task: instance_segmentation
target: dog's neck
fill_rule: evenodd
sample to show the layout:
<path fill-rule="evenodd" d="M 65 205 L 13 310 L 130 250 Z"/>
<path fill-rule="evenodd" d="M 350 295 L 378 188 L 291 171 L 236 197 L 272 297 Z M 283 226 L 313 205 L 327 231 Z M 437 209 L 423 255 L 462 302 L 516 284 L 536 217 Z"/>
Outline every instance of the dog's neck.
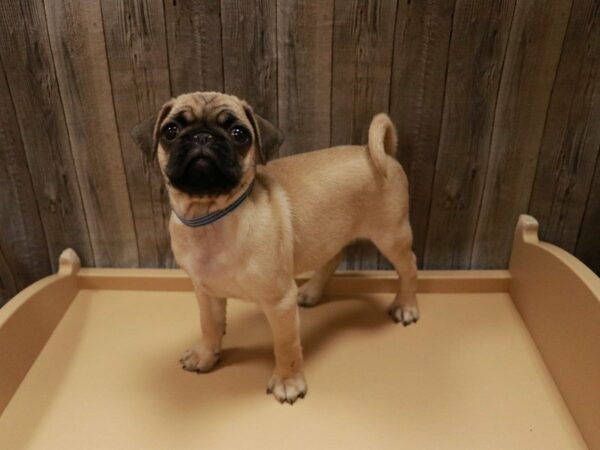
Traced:
<path fill-rule="evenodd" d="M 168 185 L 169 196 L 172 209 L 179 221 L 191 227 L 207 225 L 225 216 L 243 203 L 250 194 L 254 181 L 254 177 L 244 181 L 230 193 L 216 196 L 194 196 L 177 190 Z"/>

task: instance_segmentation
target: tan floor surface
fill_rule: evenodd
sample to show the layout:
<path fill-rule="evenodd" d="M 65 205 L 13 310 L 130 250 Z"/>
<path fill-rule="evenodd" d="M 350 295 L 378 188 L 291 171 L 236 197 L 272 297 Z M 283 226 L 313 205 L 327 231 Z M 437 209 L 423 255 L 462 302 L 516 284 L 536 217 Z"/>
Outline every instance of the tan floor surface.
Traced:
<path fill-rule="evenodd" d="M 230 301 L 224 355 L 218 367 L 211 374 L 197 375 L 179 369 L 179 354 L 197 338 L 199 324 L 193 294 L 128 291 L 81 291 L 0 419 L 0 448 L 71 449 L 430 449 L 584 449 L 582 440 L 508 294 L 420 294 L 422 321 L 408 328 L 393 324 L 383 311 L 391 296 L 375 294 L 368 299 L 334 299 L 301 313 L 308 397 L 292 406 L 279 404 L 264 392 L 272 367 L 271 339 L 266 321 L 253 304 Z"/>

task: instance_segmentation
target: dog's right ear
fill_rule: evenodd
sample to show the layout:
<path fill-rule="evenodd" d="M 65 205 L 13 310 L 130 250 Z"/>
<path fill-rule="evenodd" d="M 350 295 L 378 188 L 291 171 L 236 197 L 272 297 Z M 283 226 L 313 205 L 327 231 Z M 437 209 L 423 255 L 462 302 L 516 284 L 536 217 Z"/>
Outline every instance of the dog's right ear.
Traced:
<path fill-rule="evenodd" d="M 150 160 L 155 157 L 159 138 L 160 125 L 164 119 L 172 109 L 173 101 L 170 100 L 164 104 L 160 110 L 145 119 L 133 127 L 130 133 L 134 141 L 148 159 Z"/>

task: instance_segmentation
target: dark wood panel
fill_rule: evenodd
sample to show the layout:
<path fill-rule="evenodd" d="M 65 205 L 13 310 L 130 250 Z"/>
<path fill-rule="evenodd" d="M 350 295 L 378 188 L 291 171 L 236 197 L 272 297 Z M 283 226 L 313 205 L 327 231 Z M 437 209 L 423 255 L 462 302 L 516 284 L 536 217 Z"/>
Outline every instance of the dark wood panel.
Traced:
<path fill-rule="evenodd" d="M 540 155 L 529 210 L 540 221 L 540 237 L 554 243 L 570 252 L 574 251 L 590 188 L 596 160 L 600 149 L 600 66 L 600 3 L 592 0 L 575 0 L 566 35 L 540 150 Z"/>
<path fill-rule="evenodd" d="M 337 0 L 335 4 L 332 79 L 332 145 L 363 144 L 367 143 L 367 134 L 370 122 L 375 114 L 388 111 L 394 36 L 394 26 L 396 10 L 395 2 L 374 0 L 362 1 L 349 1 Z"/>
<path fill-rule="evenodd" d="M 31 174 L 35 197 L 32 201 L 37 201 L 48 246 L 52 268 L 56 270 L 60 253 L 67 247 L 72 247 L 78 252 L 84 264 L 93 264 L 94 260 L 84 211 L 59 92 L 48 38 L 44 8 L 42 0 L 25 0 L 18 2 L 0 2 L 0 54 L 5 67 L 9 68 L 6 73 L 9 86 L 14 102 L 16 117 L 21 130 L 25 153 Z"/>
<path fill-rule="evenodd" d="M 396 2 L 371 0 L 365 1 L 343 1 L 337 0 L 335 4 L 334 17 L 332 81 L 332 104 L 331 137 L 332 145 L 355 144 L 366 144 L 369 125 L 374 115 L 380 112 L 387 112 L 389 108 L 390 87 L 396 8 Z M 348 248 L 346 255 L 346 268 L 351 269 L 389 267 L 371 244 L 360 243 Z"/>
<path fill-rule="evenodd" d="M 277 21 L 275 0 L 229 0 L 222 3 L 223 51 L 224 88 L 226 92 L 240 97 L 246 100 L 251 104 L 255 111 L 274 124 L 278 123 L 277 98 L 277 64 L 276 25 Z"/>
<path fill-rule="evenodd" d="M 396 21 L 394 47 L 393 68 L 391 84 L 390 114 L 398 130 L 398 158 L 409 178 L 410 196 L 410 215 L 414 238 L 413 246 L 419 265 L 422 267 L 429 216 L 434 175 L 439 143 L 445 86 L 448 53 L 455 0 L 426 0 L 428 1 L 399 2 Z"/>
<path fill-rule="evenodd" d="M 168 267 L 174 265 L 168 234 L 168 221 L 170 209 L 162 178 L 156 161 L 148 161 L 130 137 L 130 130 L 138 123 L 158 111 L 163 103 L 170 98 L 169 74 L 162 0 L 102 0 L 101 4 L 110 74 L 118 129 L 135 225 L 141 267 Z"/>
<path fill-rule="evenodd" d="M 16 294 L 18 290 L 16 281 L 12 272 L 9 264 L 2 252 L 1 241 L 0 242 L 0 307 Z"/>
<path fill-rule="evenodd" d="M 47 244 L 25 155 L 11 95 L 8 87 L 3 65 L 0 64 L 0 122 L 0 140 L 2 147 L 0 154 L 0 217 L 2 221 L 2 231 L 0 235 L 0 251 L 3 256 L 0 266 L 0 274 L 2 278 L 3 296 L 11 296 L 29 284 L 51 272 Z"/>
<path fill-rule="evenodd" d="M 575 255 L 579 258 L 596 273 L 600 275 L 600 155 L 596 163 L 595 173 L 591 189 L 589 194 L 582 224 L 576 245 Z M 596 119 L 598 124 L 600 119 Z"/>
<path fill-rule="evenodd" d="M 474 268 L 507 268 L 513 237 L 513 229 L 519 215 L 527 211 L 537 163 L 539 149 L 544 127 L 546 115 L 571 8 L 572 0 L 551 1 L 538 0 L 517 3 L 501 80 L 494 122 L 489 162 L 475 237 L 471 263 Z"/>
<path fill-rule="evenodd" d="M 448 59 L 448 68 L 439 152 L 437 160 L 426 246 L 424 266 L 430 268 L 469 268 L 473 240 L 488 159 L 492 127 L 500 77 L 514 8 L 514 0 L 492 1 L 457 0 Z"/>
<path fill-rule="evenodd" d="M 58 2 L 46 2 L 45 7 L 51 45 L 74 158 L 76 166 L 96 263 L 100 266 L 138 266 L 139 260 L 135 232 L 115 117 L 99 3 L 69 0 Z"/>
<path fill-rule="evenodd" d="M 294 154 L 330 146 L 331 94 L 331 77 L 333 26 L 333 0 L 316 2 L 308 0 L 293 2 L 286 0 L 279 0 L 277 4 L 278 94 L 279 125 L 287 137 L 280 150 L 280 156 Z"/>
<path fill-rule="evenodd" d="M 3 102 L 0 108 L 0 210 L 5 228 L 0 236 L 0 298 L 4 298 L 50 271 L 63 247 L 74 246 L 86 264 L 122 266 L 172 266 L 166 223 L 170 211 L 156 166 L 145 161 L 129 138 L 130 127 L 156 110 L 170 95 L 199 90 L 226 90 L 248 100 L 258 112 L 284 129 L 287 137 L 279 155 L 287 155 L 338 144 L 364 143 L 372 115 L 388 110 L 399 131 L 398 157 L 410 178 L 411 219 L 421 268 L 488 268 L 505 266 L 517 215 L 527 210 L 540 220 L 542 238 L 563 246 L 600 272 L 600 239 L 596 238 L 600 219 L 600 140 L 598 87 L 599 3 L 592 0 L 529 1 L 501 0 L 336 0 L 313 1 L 261 0 L 105 0 L 53 2 L 46 0 L 25 0 L 0 3 L 0 60 L 7 72 L 0 85 Z M 350 247 L 347 268 L 390 267 L 369 243 Z"/>
<path fill-rule="evenodd" d="M 164 7 L 167 31 L 168 49 L 172 94 L 175 96 L 185 92 L 204 91 L 223 91 L 223 77 L 221 13 L 220 0 L 182 1 L 164 0 Z"/>

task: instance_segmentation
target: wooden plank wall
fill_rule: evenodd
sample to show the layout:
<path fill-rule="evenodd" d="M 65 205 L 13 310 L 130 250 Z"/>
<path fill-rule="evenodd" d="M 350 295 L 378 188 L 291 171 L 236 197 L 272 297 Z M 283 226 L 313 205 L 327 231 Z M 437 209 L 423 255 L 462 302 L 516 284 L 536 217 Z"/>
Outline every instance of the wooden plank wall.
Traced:
<path fill-rule="evenodd" d="M 600 4 L 594 0 L 323 0 L 205 0 L 201 1 L 159 0 L 5 0 L 0 7 L 0 304 L 30 283 L 54 270 L 61 249 L 73 246 L 88 266 L 173 267 L 166 226 L 169 210 L 157 168 L 137 151 L 128 134 L 132 126 L 154 112 L 170 96 L 193 90 L 224 90 L 248 99 L 254 108 L 286 131 L 287 139 L 279 154 L 283 156 L 337 144 L 364 143 L 371 115 L 386 110 L 398 126 L 400 158 L 411 183 L 411 218 L 420 268 L 506 268 L 514 225 L 519 213 L 530 212 L 541 221 L 541 237 L 574 253 L 600 274 Z M 345 263 L 348 268 L 390 267 L 370 244 L 358 244 L 349 249 Z"/>

